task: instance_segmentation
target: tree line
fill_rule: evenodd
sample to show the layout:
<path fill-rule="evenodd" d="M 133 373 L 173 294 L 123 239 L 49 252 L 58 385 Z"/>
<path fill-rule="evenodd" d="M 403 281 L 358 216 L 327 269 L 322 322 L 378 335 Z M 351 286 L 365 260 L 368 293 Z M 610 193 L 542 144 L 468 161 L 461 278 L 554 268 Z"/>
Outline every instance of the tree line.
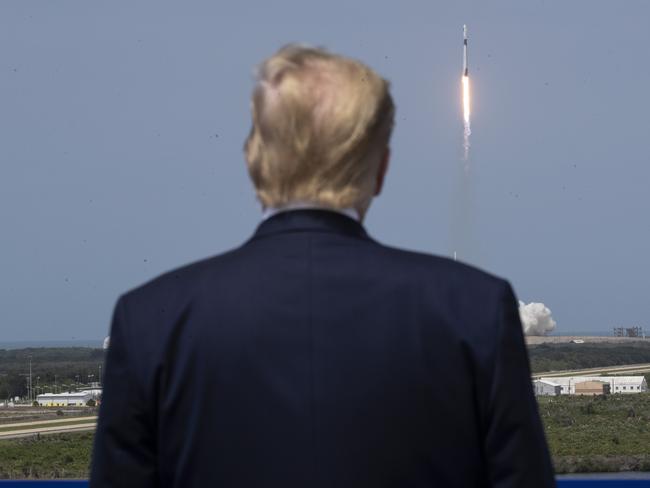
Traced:
<path fill-rule="evenodd" d="M 53 348 L 0 349 L 0 401 L 17 397 L 28 397 L 30 360 L 31 358 L 32 381 L 33 395 L 47 392 L 51 394 L 56 386 L 58 392 L 72 391 L 75 387 L 99 381 L 100 369 L 104 365 L 105 351 L 101 349 L 81 347 L 63 347 Z"/>

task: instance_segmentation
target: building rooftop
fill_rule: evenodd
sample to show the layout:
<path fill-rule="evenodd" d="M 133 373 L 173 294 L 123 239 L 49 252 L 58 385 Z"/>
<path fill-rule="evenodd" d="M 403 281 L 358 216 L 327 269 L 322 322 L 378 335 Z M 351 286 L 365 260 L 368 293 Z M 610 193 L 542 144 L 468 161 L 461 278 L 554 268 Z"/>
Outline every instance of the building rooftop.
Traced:
<path fill-rule="evenodd" d="M 593 381 L 606 382 L 621 385 L 636 385 L 641 386 L 645 381 L 645 376 L 568 376 L 566 377 L 546 377 L 540 378 L 540 380 L 553 382 L 560 385 L 567 385 L 573 382 L 573 384 L 588 381 Z"/>
<path fill-rule="evenodd" d="M 76 397 L 81 398 L 85 397 L 89 395 L 89 393 L 85 392 L 73 392 L 71 393 L 48 393 L 40 394 L 36 397 L 39 398 L 43 398 L 45 397 L 50 398 L 54 397 L 55 398 L 61 398 L 66 397 L 64 398 Z"/>

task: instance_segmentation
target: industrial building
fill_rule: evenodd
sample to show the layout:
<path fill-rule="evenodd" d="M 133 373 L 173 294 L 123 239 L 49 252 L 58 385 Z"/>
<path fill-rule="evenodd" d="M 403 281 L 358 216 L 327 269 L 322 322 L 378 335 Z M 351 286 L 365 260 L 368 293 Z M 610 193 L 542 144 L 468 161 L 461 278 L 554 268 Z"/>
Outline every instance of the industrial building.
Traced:
<path fill-rule="evenodd" d="M 83 393 L 88 393 L 94 400 L 98 400 L 101 398 L 103 390 L 102 387 L 96 387 L 94 388 L 81 390 L 80 392 Z"/>
<path fill-rule="evenodd" d="M 589 380 L 575 383 L 575 395 L 602 395 L 611 393 L 611 389 L 610 384 L 606 381 L 601 381 Z"/>
<path fill-rule="evenodd" d="M 538 379 L 533 381 L 533 384 L 536 396 L 553 396 L 560 395 L 562 388 L 559 384 L 547 379 Z"/>
<path fill-rule="evenodd" d="M 617 393 L 625 394 L 646 392 L 648 389 L 647 382 L 644 376 L 576 376 L 572 377 L 546 377 L 533 380 L 536 395 L 555 395 L 560 394 L 583 395 L 614 394 Z M 555 386 L 560 386 L 559 393 L 555 393 Z"/>
<path fill-rule="evenodd" d="M 86 406 L 87 402 L 93 397 L 90 393 L 82 392 L 75 392 L 73 393 L 60 393 L 56 394 L 52 393 L 46 393 L 37 396 L 37 401 L 40 406 Z"/>

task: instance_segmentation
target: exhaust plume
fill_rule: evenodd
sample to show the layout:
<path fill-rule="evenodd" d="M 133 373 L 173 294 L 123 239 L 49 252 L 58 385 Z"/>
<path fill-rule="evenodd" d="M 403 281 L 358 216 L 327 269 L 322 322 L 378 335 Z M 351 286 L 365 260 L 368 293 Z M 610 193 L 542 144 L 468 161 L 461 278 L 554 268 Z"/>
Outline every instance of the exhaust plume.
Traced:
<path fill-rule="evenodd" d="M 467 26 L 463 24 L 463 63 L 462 86 L 462 96 L 463 118 L 464 131 L 463 144 L 463 157 L 464 161 L 468 161 L 470 144 L 469 141 L 469 137 L 471 133 L 470 114 L 470 86 L 469 77 L 468 54 L 468 37 Z"/>
<path fill-rule="evenodd" d="M 462 94 L 463 116 L 463 150 L 464 148 L 463 158 L 466 162 L 469 156 L 469 149 L 470 145 L 469 141 L 469 137 L 471 133 L 470 112 L 470 96 L 469 77 L 465 74 L 462 78 Z"/>
<path fill-rule="evenodd" d="M 551 315 L 551 310 L 542 303 L 533 302 L 526 304 L 519 300 L 519 312 L 524 334 L 534 336 L 541 336 L 546 335 L 556 329 L 556 324 Z"/>

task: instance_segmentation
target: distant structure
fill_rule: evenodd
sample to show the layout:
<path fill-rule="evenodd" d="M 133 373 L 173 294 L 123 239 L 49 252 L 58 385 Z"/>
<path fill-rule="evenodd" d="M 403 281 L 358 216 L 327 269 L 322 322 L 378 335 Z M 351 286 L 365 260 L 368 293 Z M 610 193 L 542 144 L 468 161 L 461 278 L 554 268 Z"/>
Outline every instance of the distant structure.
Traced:
<path fill-rule="evenodd" d="M 647 382 L 644 376 L 575 376 L 573 377 L 548 377 L 538 378 L 532 382 L 537 396 L 550 395 L 599 395 L 615 393 L 626 394 L 648 392 L 648 387 Z"/>
<path fill-rule="evenodd" d="M 93 400 L 97 401 L 101 398 L 103 390 L 102 387 L 97 386 L 93 386 L 89 389 L 85 389 L 80 391 L 79 393 L 85 393 L 90 395 Z"/>
<path fill-rule="evenodd" d="M 52 393 L 47 393 L 38 395 L 36 400 L 40 406 L 44 406 L 48 407 L 53 406 L 86 406 L 87 402 L 92 398 L 92 394 L 85 392 L 76 392 L 72 393 L 60 393 L 56 394 Z"/>
<path fill-rule="evenodd" d="M 613 335 L 616 337 L 628 337 L 641 338 L 645 338 L 645 334 L 642 327 L 637 326 L 628 328 L 622 327 L 613 327 Z"/>
<path fill-rule="evenodd" d="M 562 386 L 554 381 L 547 379 L 538 379 L 533 381 L 533 384 L 536 396 L 556 396 L 560 395 L 562 390 Z"/>
<path fill-rule="evenodd" d="M 611 388 L 610 384 L 606 381 L 598 380 L 588 380 L 584 381 L 575 383 L 574 387 L 574 391 L 576 395 L 603 395 L 611 393 Z"/>

